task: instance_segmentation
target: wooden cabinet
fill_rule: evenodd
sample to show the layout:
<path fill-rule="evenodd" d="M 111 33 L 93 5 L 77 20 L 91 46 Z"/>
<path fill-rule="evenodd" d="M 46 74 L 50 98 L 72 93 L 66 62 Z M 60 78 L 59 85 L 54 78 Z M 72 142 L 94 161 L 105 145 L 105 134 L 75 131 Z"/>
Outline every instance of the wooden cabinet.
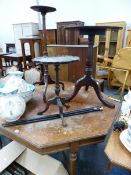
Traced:
<path fill-rule="evenodd" d="M 76 30 L 65 30 L 65 27 L 73 27 L 80 26 L 84 26 L 84 22 L 80 21 L 69 21 L 65 22 L 57 22 L 57 44 L 68 44 L 66 45 L 71 44 L 78 44 L 79 40 L 79 32 L 76 28 Z"/>
<path fill-rule="evenodd" d="M 74 82 L 78 79 L 84 75 L 84 74 L 86 59 L 88 59 L 87 52 L 88 54 L 88 45 L 48 45 L 47 50 L 48 48 L 48 55 L 50 56 L 67 55 L 78 56 L 80 57 L 80 61 L 72 63 L 61 65 L 60 66 L 60 74 L 59 74 L 61 82 L 62 81 L 67 81 Z M 93 74 L 95 78 L 96 67 L 96 63 L 97 47 L 94 47 L 93 50 L 93 61 L 94 59 L 93 68 Z M 54 71 L 54 67 L 52 64 L 50 67 L 49 65 L 49 70 L 50 74 L 53 79 L 55 78 Z"/>
<path fill-rule="evenodd" d="M 57 29 L 48 29 L 47 28 L 46 33 L 47 44 L 57 44 Z M 42 40 L 43 40 L 42 35 L 43 31 L 41 30 L 39 30 L 39 36 L 41 39 Z"/>
<path fill-rule="evenodd" d="M 128 29 L 128 33 L 126 41 L 126 45 L 127 47 L 131 47 L 131 29 Z"/>
<path fill-rule="evenodd" d="M 57 29 L 47 29 L 46 34 L 47 40 L 47 44 L 57 44 Z"/>
<path fill-rule="evenodd" d="M 104 34 L 106 35 L 96 35 L 95 40 L 95 45 L 99 46 L 98 47 L 98 51 L 96 52 L 100 55 L 103 55 L 105 57 L 113 58 L 118 51 L 119 49 L 123 47 L 124 35 L 126 24 L 123 20 L 122 22 L 110 22 L 100 23 L 96 23 L 97 26 L 118 26 L 123 28 L 118 30 L 114 29 L 107 29 L 106 33 Z"/>

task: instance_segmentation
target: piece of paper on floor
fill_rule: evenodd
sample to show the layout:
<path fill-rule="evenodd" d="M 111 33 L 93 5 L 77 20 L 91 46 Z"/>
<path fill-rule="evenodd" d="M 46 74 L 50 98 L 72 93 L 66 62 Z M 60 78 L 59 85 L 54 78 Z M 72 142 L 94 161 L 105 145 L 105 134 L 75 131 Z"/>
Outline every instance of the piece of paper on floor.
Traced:
<path fill-rule="evenodd" d="M 10 165 L 15 159 L 19 157 L 19 156 L 26 148 L 26 147 L 15 141 L 13 141 L 7 145 L 0 150 L 0 173 Z"/>
<path fill-rule="evenodd" d="M 46 155 L 41 155 L 29 149 L 26 149 L 16 160 L 17 164 L 18 163 L 25 168 L 34 174 L 39 175 L 68 175 L 68 174 L 66 170 L 64 167 L 61 162 L 55 159 L 50 156 Z"/>

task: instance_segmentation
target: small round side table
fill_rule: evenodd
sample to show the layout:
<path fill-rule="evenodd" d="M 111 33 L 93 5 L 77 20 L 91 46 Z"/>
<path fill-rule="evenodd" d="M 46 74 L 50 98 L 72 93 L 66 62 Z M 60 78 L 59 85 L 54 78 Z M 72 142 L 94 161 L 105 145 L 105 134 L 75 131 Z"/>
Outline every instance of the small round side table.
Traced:
<path fill-rule="evenodd" d="M 69 105 L 66 104 L 65 99 L 60 97 L 59 95 L 60 91 L 59 74 L 59 68 L 60 64 L 68 64 L 72 62 L 79 61 L 79 57 L 75 56 L 71 56 L 67 55 L 68 56 L 58 56 L 50 57 L 46 56 L 40 57 L 34 59 L 34 62 L 42 64 L 46 67 L 50 64 L 53 64 L 55 68 L 54 71 L 55 69 L 55 96 L 47 101 L 46 106 L 44 110 L 38 113 L 38 115 L 41 115 L 48 110 L 50 105 L 53 104 L 53 105 L 57 105 L 59 109 L 59 113 L 62 120 L 62 125 L 65 126 L 66 126 L 66 123 L 63 116 L 63 106 L 67 107 L 68 109 Z M 47 80 L 48 82 L 48 77 L 46 72 L 45 70 L 44 78 L 45 84 L 46 82 Z M 46 94 L 47 86 L 45 86 L 45 89 L 43 95 L 44 97 Z"/>

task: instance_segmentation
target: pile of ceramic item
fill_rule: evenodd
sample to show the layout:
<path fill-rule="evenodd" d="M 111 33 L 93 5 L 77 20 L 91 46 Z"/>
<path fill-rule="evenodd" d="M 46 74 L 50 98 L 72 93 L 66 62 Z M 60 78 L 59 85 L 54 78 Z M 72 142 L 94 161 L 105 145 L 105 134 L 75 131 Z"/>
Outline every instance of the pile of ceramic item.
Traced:
<path fill-rule="evenodd" d="M 128 123 L 129 120 L 131 120 L 131 90 L 127 91 L 129 92 L 124 96 L 124 101 L 122 102 L 121 111 L 121 115 L 119 120 L 124 121 L 126 123 Z"/>
<path fill-rule="evenodd" d="M 124 96 L 124 101 L 122 103 L 121 111 L 121 115 L 120 120 L 125 122 L 127 124 L 128 128 L 121 132 L 120 137 L 120 139 L 123 144 L 127 149 L 130 153 L 131 151 L 131 90 L 127 91 L 129 92 Z"/>
<path fill-rule="evenodd" d="M 121 110 L 121 114 L 119 120 L 124 122 L 126 124 L 127 128 L 120 133 L 120 139 L 123 144 L 127 149 L 130 153 L 131 151 L 131 90 L 129 90 L 127 94 L 124 97 L 124 101 L 122 103 Z"/>
<path fill-rule="evenodd" d="M 26 107 L 26 103 L 32 98 L 34 90 L 35 90 L 35 86 L 32 84 L 27 83 L 24 79 L 22 79 L 24 73 L 16 70 L 15 70 L 8 72 L 6 77 L 0 79 L 0 118 L 1 118 L 7 121 L 13 121 L 18 119 L 24 114 Z"/>

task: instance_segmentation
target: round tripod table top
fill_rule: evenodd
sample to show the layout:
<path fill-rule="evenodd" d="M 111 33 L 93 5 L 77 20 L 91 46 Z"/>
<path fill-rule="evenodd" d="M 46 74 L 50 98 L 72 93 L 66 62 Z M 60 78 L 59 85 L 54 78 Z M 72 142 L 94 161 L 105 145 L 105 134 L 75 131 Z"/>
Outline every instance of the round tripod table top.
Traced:
<path fill-rule="evenodd" d="M 33 61 L 38 63 L 45 64 L 67 64 L 73 62 L 78 61 L 81 59 L 77 56 L 66 55 L 62 56 L 46 56 L 34 58 L 34 60 Z"/>
<path fill-rule="evenodd" d="M 114 26 L 75 26 L 71 27 L 65 27 L 65 29 L 71 29 L 69 30 L 73 29 L 71 30 L 78 29 L 81 35 L 104 35 L 107 29 L 113 29 L 117 30 L 122 29 L 122 27 Z"/>
<path fill-rule="evenodd" d="M 53 12 L 56 11 L 56 8 L 48 6 L 45 6 L 37 5 L 35 6 L 31 6 L 30 8 L 38 12 L 42 12 L 40 13 L 45 14 L 49 12 Z"/>

